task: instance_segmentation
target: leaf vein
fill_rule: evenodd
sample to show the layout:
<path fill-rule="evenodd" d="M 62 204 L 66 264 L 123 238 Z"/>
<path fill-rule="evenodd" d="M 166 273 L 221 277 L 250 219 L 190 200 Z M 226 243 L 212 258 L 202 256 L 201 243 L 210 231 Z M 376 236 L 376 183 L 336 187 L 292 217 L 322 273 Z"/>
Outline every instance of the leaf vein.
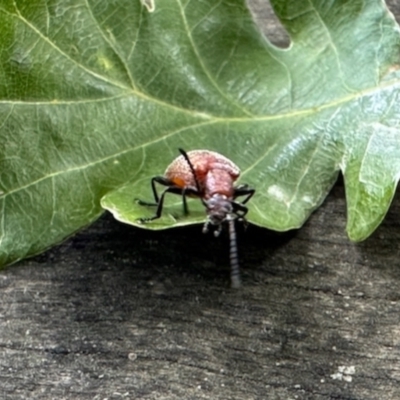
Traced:
<path fill-rule="evenodd" d="M 81 64 L 72 58 L 53 42 L 50 38 L 45 35 L 26 19 L 22 15 L 16 6 L 17 14 L 15 17 L 19 18 L 22 22 L 34 32 L 36 33 L 36 35 L 47 43 L 55 50 L 61 55 L 79 68 L 84 71 L 90 75 L 107 83 L 113 86 L 123 89 L 128 89 L 129 87 L 117 81 L 108 78 L 95 72 Z"/>
<path fill-rule="evenodd" d="M 310 4 L 322 27 L 326 33 L 327 37 L 328 40 L 335 55 L 335 57 L 337 65 L 339 72 L 340 78 L 342 82 L 344 87 L 350 92 L 354 92 L 354 90 L 348 86 L 344 79 L 344 76 L 340 59 L 339 53 L 336 45 L 334 42 L 330 32 L 325 22 L 320 14 L 312 2 L 312 0 L 308 0 Z"/>
<path fill-rule="evenodd" d="M 92 10 L 88 2 L 88 0 L 84 0 L 87 7 L 88 12 L 96 26 L 98 31 L 103 38 L 114 52 L 120 60 L 123 66 L 130 81 L 132 89 L 134 90 L 136 89 L 135 84 L 128 65 L 127 65 L 126 61 L 122 56 L 114 45 L 110 40 L 93 14 Z"/>
<path fill-rule="evenodd" d="M 82 171 L 86 169 L 90 168 L 94 166 L 116 158 L 128 153 L 133 152 L 140 148 L 144 148 L 178 134 L 186 130 L 214 124 L 217 121 L 206 121 L 177 129 L 151 141 L 147 142 L 143 145 L 138 144 L 109 155 L 91 162 L 65 169 L 66 170 L 59 170 L 41 177 L 20 187 L 17 187 L 4 193 L 0 194 L 0 200 L 20 191 L 36 185 L 46 180 L 65 174 Z"/>
<path fill-rule="evenodd" d="M 235 107 L 248 116 L 253 116 L 253 114 L 246 109 L 235 101 L 223 91 L 212 76 L 210 72 L 204 63 L 200 55 L 197 47 L 195 43 L 185 15 L 184 7 L 182 5 L 181 0 L 176 0 L 180 8 L 182 18 L 184 25 L 186 31 L 193 50 L 200 65 L 210 82 L 216 89 L 222 97 Z M 218 4 L 219 6 L 222 0 L 219 0 Z"/>

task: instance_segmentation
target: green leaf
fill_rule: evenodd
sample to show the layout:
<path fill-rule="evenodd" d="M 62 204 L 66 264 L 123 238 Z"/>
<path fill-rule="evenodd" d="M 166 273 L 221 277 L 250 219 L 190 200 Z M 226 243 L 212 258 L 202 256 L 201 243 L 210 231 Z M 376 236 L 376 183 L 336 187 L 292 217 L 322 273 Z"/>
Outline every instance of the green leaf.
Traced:
<path fill-rule="evenodd" d="M 0 211 L 0 263 L 5 264 L 42 251 L 91 222 L 101 214 L 100 200 L 123 220 L 133 222 L 153 211 L 135 203 L 133 198 L 151 199 L 150 177 L 162 174 L 167 165 L 178 155 L 177 148 L 191 149 L 204 148 L 221 152 L 242 168 L 241 180 L 258 190 L 249 204 L 251 222 L 277 230 L 285 230 L 300 226 L 325 197 L 340 170 L 344 172 L 348 206 L 350 238 L 358 240 L 369 235 L 384 217 L 393 195 L 400 171 L 399 120 L 399 28 L 381 0 L 300 1 L 273 0 L 273 7 L 292 39 L 291 48 L 283 50 L 272 46 L 262 35 L 254 24 L 244 1 L 134 0 L 0 0 Z M 145 226 L 152 229 L 203 221 L 205 215 L 200 203 L 190 202 L 191 217 L 182 218 L 179 196 L 172 196 L 163 219 Z"/>

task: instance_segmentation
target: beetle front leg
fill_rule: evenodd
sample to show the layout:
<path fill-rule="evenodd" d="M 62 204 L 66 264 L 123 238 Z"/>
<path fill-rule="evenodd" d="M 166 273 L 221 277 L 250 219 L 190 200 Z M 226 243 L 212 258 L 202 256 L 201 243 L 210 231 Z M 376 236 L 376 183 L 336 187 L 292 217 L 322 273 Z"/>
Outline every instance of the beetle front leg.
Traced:
<path fill-rule="evenodd" d="M 248 212 L 248 208 L 243 203 L 239 203 L 234 201 L 232 201 L 232 206 L 234 214 L 237 215 L 238 218 L 243 219 L 245 219 L 244 218 Z"/>
<path fill-rule="evenodd" d="M 250 187 L 246 184 L 242 184 L 234 188 L 234 196 L 235 200 L 237 197 L 243 196 L 247 196 L 244 200 L 239 203 L 243 204 L 246 204 L 251 198 L 255 193 L 255 189 L 254 189 Z"/>

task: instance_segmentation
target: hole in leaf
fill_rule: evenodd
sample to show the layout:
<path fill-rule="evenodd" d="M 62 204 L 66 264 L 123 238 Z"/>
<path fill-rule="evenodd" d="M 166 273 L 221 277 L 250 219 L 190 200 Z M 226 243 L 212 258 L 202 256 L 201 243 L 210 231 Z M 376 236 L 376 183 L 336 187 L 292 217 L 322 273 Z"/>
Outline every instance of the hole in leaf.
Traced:
<path fill-rule="evenodd" d="M 400 17 L 399 13 L 398 6 L 397 7 L 398 0 L 386 0 L 386 4 L 389 9 L 395 16 L 397 20 L 398 22 Z M 396 13 L 397 11 L 397 15 Z"/>
<path fill-rule="evenodd" d="M 254 20 L 262 32 L 268 39 L 271 43 L 280 48 L 287 48 L 290 43 L 290 38 L 286 30 L 277 17 L 272 8 L 270 1 L 266 0 L 247 0 L 248 5 Z"/>

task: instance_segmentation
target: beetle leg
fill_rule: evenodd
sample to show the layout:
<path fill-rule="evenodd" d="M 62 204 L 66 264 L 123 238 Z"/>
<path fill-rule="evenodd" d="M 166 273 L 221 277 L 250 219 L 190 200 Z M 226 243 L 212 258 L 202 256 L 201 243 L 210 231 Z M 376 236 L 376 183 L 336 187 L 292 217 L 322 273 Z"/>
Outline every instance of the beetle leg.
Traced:
<path fill-rule="evenodd" d="M 175 186 L 172 182 L 165 178 L 160 176 L 153 177 L 151 182 L 155 203 L 150 203 L 137 199 L 138 204 L 148 206 L 157 206 L 156 214 L 152 217 L 148 217 L 140 218 L 139 221 L 143 223 L 148 222 L 161 217 L 165 194 L 170 193 L 177 194 L 182 196 L 183 204 L 183 210 L 185 215 L 189 215 L 186 196 L 191 194 L 194 195 L 198 195 L 197 190 L 190 188 L 182 188 Z M 162 193 L 159 197 L 155 185 L 156 182 L 163 185 L 168 186 Z"/>
<path fill-rule="evenodd" d="M 242 184 L 244 185 L 240 185 L 235 188 L 234 189 L 234 199 L 241 196 L 247 196 L 242 202 L 241 200 L 241 204 L 246 204 L 251 198 L 254 195 L 255 191 L 256 190 L 250 187 L 246 184 Z"/>
<path fill-rule="evenodd" d="M 233 212 L 238 218 L 243 219 L 248 212 L 248 208 L 243 203 L 239 203 L 234 201 L 232 201 L 231 205 L 232 203 Z"/>
<path fill-rule="evenodd" d="M 143 223 L 151 221 L 160 218 L 162 213 L 163 205 L 165 196 L 167 193 L 182 194 L 183 190 L 180 188 L 173 186 L 171 186 L 164 190 L 160 197 L 159 196 L 158 202 L 157 204 L 140 202 L 139 204 L 146 205 L 156 205 L 157 209 L 155 215 L 152 217 L 148 217 L 140 218 L 139 221 Z"/>
<path fill-rule="evenodd" d="M 202 229 L 202 233 L 204 234 L 208 233 L 209 229 L 210 222 L 208 219 L 204 224 Z"/>
<path fill-rule="evenodd" d="M 181 193 L 183 200 L 183 207 L 184 215 L 188 215 L 189 213 L 188 207 L 187 204 L 187 195 L 190 195 L 200 197 L 200 196 L 199 192 L 195 189 L 188 187 L 184 187 L 186 188 L 181 189 Z"/>
<path fill-rule="evenodd" d="M 182 190 L 182 194 L 183 210 L 184 214 L 186 217 L 189 213 L 187 204 L 187 200 L 186 196 L 187 192 L 187 188 L 183 188 Z"/>
<path fill-rule="evenodd" d="M 154 203 L 148 202 L 138 199 L 136 199 L 138 203 L 138 204 L 148 206 L 158 206 L 159 202 L 159 197 L 156 188 L 155 184 L 156 182 L 162 185 L 170 187 L 174 187 L 174 184 L 169 180 L 162 176 L 156 176 L 151 179 L 151 185 L 154 198 L 155 202 Z"/>
<path fill-rule="evenodd" d="M 232 202 L 233 212 L 237 217 L 238 220 L 243 223 L 245 229 L 247 229 L 248 223 L 247 219 L 245 217 L 248 211 L 248 208 L 242 203 Z"/>
<path fill-rule="evenodd" d="M 217 228 L 214 231 L 214 237 L 218 237 L 221 233 L 222 229 L 222 225 L 220 223 Z"/>

